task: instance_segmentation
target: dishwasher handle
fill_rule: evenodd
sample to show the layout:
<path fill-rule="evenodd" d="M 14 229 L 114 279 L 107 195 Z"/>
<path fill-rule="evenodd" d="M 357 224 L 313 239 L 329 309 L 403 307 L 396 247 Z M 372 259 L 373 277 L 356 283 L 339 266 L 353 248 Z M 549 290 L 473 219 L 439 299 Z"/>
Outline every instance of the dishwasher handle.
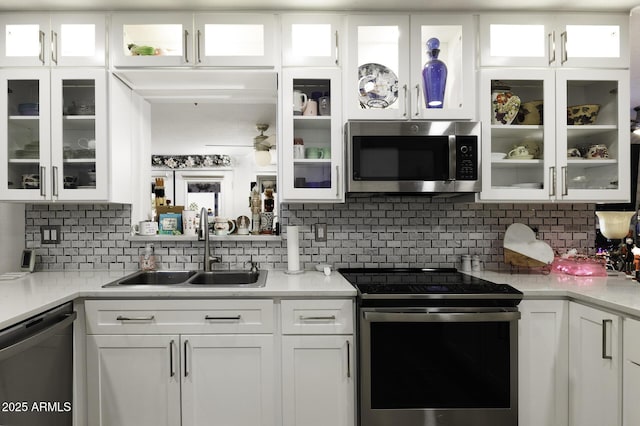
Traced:
<path fill-rule="evenodd" d="M 0 361 L 7 359 L 36 345 L 47 339 L 59 331 L 71 325 L 77 317 L 76 311 L 63 315 L 59 321 L 40 331 L 23 339 L 4 348 L 0 349 Z"/>
<path fill-rule="evenodd" d="M 504 322 L 517 321 L 521 316 L 519 311 L 509 311 L 507 312 L 364 312 L 364 320 L 374 322 Z"/>

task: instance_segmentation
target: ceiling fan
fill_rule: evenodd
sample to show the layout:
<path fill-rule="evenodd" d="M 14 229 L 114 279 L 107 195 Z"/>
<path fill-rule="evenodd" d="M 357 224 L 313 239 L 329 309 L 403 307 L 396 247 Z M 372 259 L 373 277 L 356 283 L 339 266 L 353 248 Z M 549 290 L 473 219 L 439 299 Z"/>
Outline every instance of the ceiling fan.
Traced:
<path fill-rule="evenodd" d="M 264 135 L 264 132 L 268 130 L 269 126 L 268 124 L 257 124 L 256 127 L 260 134 L 254 138 L 254 142 L 255 156 L 256 164 L 260 166 L 265 166 L 271 164 L 271 157 L 270 150 L 276 148 L 276 139 L 275 135 Z"/>

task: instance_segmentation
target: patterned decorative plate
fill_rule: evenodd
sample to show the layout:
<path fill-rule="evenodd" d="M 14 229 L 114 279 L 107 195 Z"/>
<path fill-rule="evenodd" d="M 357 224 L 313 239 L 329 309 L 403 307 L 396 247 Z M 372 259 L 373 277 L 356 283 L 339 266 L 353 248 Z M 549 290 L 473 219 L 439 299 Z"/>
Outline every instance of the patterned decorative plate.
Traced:
<path fill-rule="evenodd" d="M 386 108 L 393 104 L 398 98 L 398 79 L 395 73 L 390 69 L 383 65 L 375 63 L 368 63 L 360 66 L 358 70 L 359 86 L 359 96 L 360 104 L 363 109 L 370 108 Z"/>

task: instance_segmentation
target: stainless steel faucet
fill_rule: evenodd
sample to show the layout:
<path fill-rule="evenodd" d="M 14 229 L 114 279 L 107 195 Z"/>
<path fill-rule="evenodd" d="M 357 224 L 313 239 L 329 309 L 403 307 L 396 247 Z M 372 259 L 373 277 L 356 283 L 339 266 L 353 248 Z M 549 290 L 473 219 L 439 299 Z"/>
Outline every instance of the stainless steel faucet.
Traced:
<path fill-rule="evenodd" d="M 205 244 L 204 253 L 203 263 L 203 267 L 204 271 L 212 271 L 212 266 L 211 268 L 212 263 L 216 263 L 221 261 L 220 257 L 211 256 L 210 251 L 210 239 L 208 223 L 208 214 L 207 209 L 203 207 L 201 210 L 200 215 L 199 239 L 200 241 L 204 240 Z"/>

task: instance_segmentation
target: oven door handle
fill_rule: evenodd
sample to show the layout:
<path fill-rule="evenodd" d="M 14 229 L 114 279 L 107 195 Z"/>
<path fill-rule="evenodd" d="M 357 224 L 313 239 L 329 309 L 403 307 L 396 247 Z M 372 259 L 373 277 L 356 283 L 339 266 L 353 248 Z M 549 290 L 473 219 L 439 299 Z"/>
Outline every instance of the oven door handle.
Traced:
<path fill-rule="evenodd" d="M 520 319 L 521 315 L 519 311 L 511 312 L 448 312 L 437 311 L 439 312 L 364 312 L 364 319 L 371 322 L 497 322 L 514 321 Z"/>

